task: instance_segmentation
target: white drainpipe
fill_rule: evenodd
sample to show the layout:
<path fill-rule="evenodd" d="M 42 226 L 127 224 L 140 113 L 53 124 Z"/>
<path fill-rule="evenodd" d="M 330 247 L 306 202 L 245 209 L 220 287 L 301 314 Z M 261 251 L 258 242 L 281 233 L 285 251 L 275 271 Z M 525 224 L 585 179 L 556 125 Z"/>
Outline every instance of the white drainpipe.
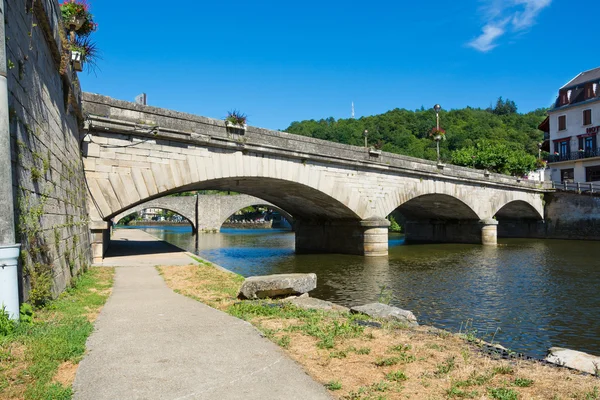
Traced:
<path fill-rule="evenodd" d="M 12 165 L 10 143 L 7 74 L 7 61 L 5 41 L 5 18 L 4 1 L 0 0 L 0 134 L 0 308 L 4 307 L 12 319 L 19 319 L 19 291 L 17 267 L 20 248 L 20 244 L 15 244 L 14 206 L 12 182 Z"/>

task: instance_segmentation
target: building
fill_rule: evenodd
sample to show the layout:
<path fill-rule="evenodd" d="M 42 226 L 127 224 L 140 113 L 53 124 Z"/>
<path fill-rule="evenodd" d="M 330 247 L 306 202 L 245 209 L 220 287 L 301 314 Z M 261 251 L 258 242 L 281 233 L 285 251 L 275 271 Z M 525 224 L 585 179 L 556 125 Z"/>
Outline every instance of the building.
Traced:
<path fill-rule="evenodd" d="M 600 150 L 598 146 L 598 135 L 600 131 L 600 67 L 581 73 L 559 89 L 558 97 L 554 105 L 548 112 L 548 125 L 539 128 L 549 132 L 549 155 L 548 160 L 552 182 L 591 182 L 600 181 Z"/>

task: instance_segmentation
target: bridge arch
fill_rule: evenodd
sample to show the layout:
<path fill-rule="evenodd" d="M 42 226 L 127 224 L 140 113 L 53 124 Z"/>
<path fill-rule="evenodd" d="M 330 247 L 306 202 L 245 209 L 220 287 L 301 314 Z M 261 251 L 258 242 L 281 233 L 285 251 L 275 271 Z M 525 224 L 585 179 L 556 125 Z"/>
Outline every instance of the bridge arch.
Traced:
<path fill-rule="evenodd" d="M 132 214 L 143 210 L 149 208 L 157 208 L 163 210 L 172 212 L 180 216 L 192 226 L 192 231 L 196 232 L 196 225 L 194 221 L 188 218 L 181 214 L 177 211 L 172 209 L 161 207 L 157 207 L 137 206 L 122 213 L 113 218 L 114 225 L 117 225 L 119 222 L 121 220 L 127 216 Z"/>
<path fill-rule="evenodd" d="M 502 206 L 495 212 L 494 217 L 499 220 L 536 220 L 538 221 L 543 220 L 543 214 L 529 203 L 525 201 L 521 200 L 514 200 L 510 201 Z"/>
<path fill-rule="evenodd" d="M 196 196 L 183 196 L 181 197 L 164 197 L 156 199 L 136 205 L 118 213 L 111 218 L 116 225 L 123 217 L 149 208 L 156 208 L 170 211 L 180 215 L 189 222 L 194 232 L 197 232 L 196 217 Z"/>
<path fill-rule="evenodd" d="M 254 201 L 250 200 L 244 203 L 239 203 L 221 210 L 221 221 L 220 225 L 222 225 L 233 215 L 240 210 L 248 207 L 265 206 L 275 210 L 280 214 L 293 226 L 294 219 L 292 215 L 286 211 L 274 205 L 267 202 Z"/>
<path fill-rule="evenodd" d="M 467 221 L 472 220 L 478 221 L 482 218 L 468 205 L 463 201 L 455 197 L 445 194 L 433 193 L 431 194 L 426 194 L 414 197 L 404 202 L 394 210 L 401 213 L 406 219 L 411 221 L 422 220 L 463 220 Z"/>

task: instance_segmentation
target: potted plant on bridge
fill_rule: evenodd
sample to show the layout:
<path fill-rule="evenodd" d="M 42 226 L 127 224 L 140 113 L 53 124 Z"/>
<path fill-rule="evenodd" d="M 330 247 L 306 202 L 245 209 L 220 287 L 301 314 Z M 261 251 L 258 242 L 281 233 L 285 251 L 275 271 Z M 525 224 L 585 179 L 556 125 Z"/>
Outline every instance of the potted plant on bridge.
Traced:
<path fill-rule="evenodd" d="M 225 124 L 227 128 L 236 131 L 241 134 L 245 133 L 247 127 L 246 123 L 247 119 L 247 116 L 239 111 L 234 109 L 233 111 L 230 111 L 225 119 Z"/>
<path fill-rule="evenodd" d="M 379 141 L 375 143 L 372 147 L 369 148 L 369 155 L 376 157 L 378 157 L 380 156 L 382 152 L 383 143 L 380 139 Z"/>

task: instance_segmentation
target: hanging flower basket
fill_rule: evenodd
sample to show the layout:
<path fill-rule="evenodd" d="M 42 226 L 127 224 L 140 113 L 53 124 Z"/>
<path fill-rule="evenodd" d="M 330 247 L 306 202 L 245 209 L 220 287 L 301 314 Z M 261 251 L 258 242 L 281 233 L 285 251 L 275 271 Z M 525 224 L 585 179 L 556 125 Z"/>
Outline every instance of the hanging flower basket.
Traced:
<path fill-rule="evenodd" d="M 93 16 L 89 11 L 89 6 L 85 0 L 67 0 L 60 4 L 60 7 L 64 25 L 70 30 L 76 32 L 79 36 L 83 37 L 87 36 L 97 29 L 97 25 L 93 20 Z"/>
<path fill-rule="evenodd" d="M 430 133 L 429 136 L 435 140 L 436 141 L 445 140 L 446 131 L 443 129 L 439 128 L 439 129 L 434 127 Z"/>
<path fill-rule="evenodd" d="M 70 29 L 75 31 L 80 30 L 84 23 L 85 23 L 86 19 L 81 17 L 72 16 L 67 23 Z"/>

